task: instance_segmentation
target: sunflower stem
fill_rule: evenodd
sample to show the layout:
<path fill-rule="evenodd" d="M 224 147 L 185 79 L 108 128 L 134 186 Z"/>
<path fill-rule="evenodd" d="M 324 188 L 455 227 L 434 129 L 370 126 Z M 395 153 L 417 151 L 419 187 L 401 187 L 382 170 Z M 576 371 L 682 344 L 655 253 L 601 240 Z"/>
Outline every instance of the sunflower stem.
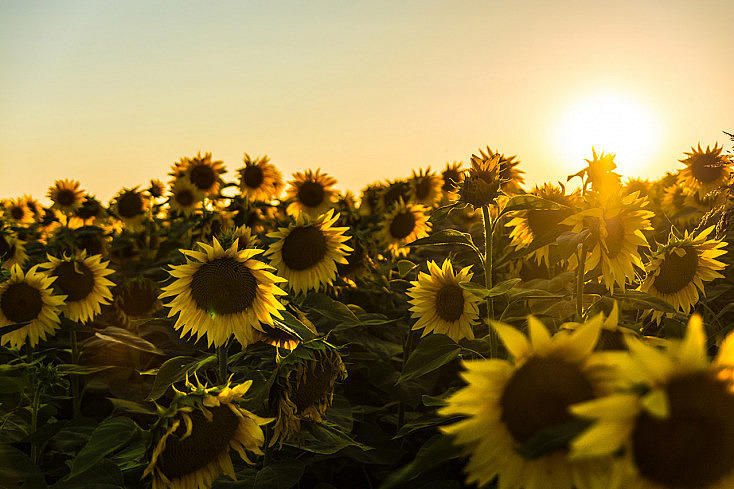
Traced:
<path fill-rule="evenodd" d="M 485 257 L 484 261 L 485 289 L 490 290 L 493 286 L 493 225 L 490 214 L 489 205 L 482 206 L 483 218 L 483 223 L 485 234 Z M 487 305 L 487 321 L 490 353 L 490 357 L 495 357 L 497 353 L 497 339 L 494 331 L 491 326 L 491 322 L 494 318 L 493 301 L 492 297 L 488 295 L 486 299 Z"/>
<path fill-rule="evenodd" d="M 80 382 L 80 378 L 78 374 L 71 374 L 72 401 L 73 403 L 73 416 L 75 420 L 81 416 L 81 401 Z M 71 356 L 71 365 L 79 365 L 80 353 L 77 336 L 76 325 L 73 325 L 70 334 Z"/>
<path fill-rule="evenodd" d="M 579 322 L 583 321 L 583 291 L 585 268 L 585 263 L 587 251 L 585 243 L 579 246 L 580 255 L 578 255 L 577 281 L 576 288 L 576 309 L 577 319 Z"/>
<path fill-rule="evenodd" d="M 403 370 L 412 351 L 413 347 L 413 335 L 412 330 L 409 330 L 406 338 L 403 344 L 403 355 L 401 371 Z M 398 407 L 398 417 L 397 422 L 396 433 L 400 431 L 404 423 L 405 413 L 405 403 L 402 401 L 400 401 Z"/>
<path fill-rule="evenodd" d="M 218 346 L 217 349 L 218 366 L 217 375 L 217 381 L 218 385 L 222 386 L 225 384 L 228 377 L 228 356 L 227 345 L 225 341 L 225 344 Z"/>
<path fill-rule="evenodd" d="M 38 412 L 40 408 L 41 391 L 42 387 L 38 383 L 36 379 L 33 379 L 34 389 L 34 393 L 31 408 L 31 422 L 30 433 L 35 434 L 37 430 L 38 420 Z M 40 448 L 37 440 L 33 436 L 31 443 L 31 460 L 34 465 L 38 465 L 40 452 Z"/>

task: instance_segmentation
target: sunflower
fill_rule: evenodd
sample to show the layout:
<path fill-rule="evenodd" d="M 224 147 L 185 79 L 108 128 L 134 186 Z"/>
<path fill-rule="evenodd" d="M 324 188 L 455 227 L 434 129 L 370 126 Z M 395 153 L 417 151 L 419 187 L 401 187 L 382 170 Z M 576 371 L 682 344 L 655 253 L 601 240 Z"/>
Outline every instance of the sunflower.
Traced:
<path fill-rule="evenodd" d="M 322 349 L 313 349 L 300 356 L 300 352 L 306 349 L 305 345 L 298 345 L 292 356 L 298 359 L 281 367 L 282 375 L 277 389 L 280 393 L 275 400 L 276 418 L 273 435 L 268 446 L 278 444 L 280 449 L 285 441 L 300 434 L 302 420 L 321 422 L 325 412 L 332 402 L 335 381 L 346 379 L 347 372 L 339 354 L 333 347 L 326 346 Z"/>
<path fill-rule="evenodd" d="M 174 327 L 182 330 L 181 335 L 189 333 L 199 338 L 205 334 L 209 345 L 220 346 L 226 343 L 232 334 L 244 346 L 253 343 L 255 330 L 262 331 L 260 322 L 273 326 L 273 316 L 282 320 L 280 312 L 284 307 L 275 296 L 286 294 L 276 284 L 285 280 L 270 273 L 270 266 L 254 258 L 263 251 L 255 248 L 239 250 L 237 240 L 225 251 L 217 239 L 213 238 L 212 246 L 199 241 L 198 246 L 204 251 L 180 250 L 186 257 L 186 264 L 173 266 L 169 272 L 177 280 L 162 289 L 163 293 L 158 298 L 174 297 L 166 306 L 170 308 L 169 317 L 179 314 Z"/>
<path fill-rule="evenodd" d="M 464 361 L 464 367 L 468 370 L 461 375 L 468 385 L 451 395 L 438 413 L 445 416 L 468 415 L 466 419 L 442 428 L 445 433 L 456 436 L 455 441 L 470 458 L 465 468 L 468 483 L 486 484 L 499 476 L 499 487 L 537 489 L 548 487 L 560 489 L 603 487 L 604 460 L 572 461 L 567 458 L 567 444 L 563 440 L 532 454 L 522 450 L 530 442 L 551 433 L 555 427 L 577 421 L 566 409 L 571 405 L 594 398 L 609 391 L 609 372 L 604 359 L 599 353 L 593 353 L 600 332 L 602 317 L 598 316 L 569 333 L 565 331 L 551 336 L 541 321 L 529 316 L 529 339 L 513 327 L 502 323 L 492 322 L 493 326 L 512 357 L 513 361 L 498 359 Z"/>
<path fill-rule="evenodd" d="M 372 215 L 378 207 L 381 195 L 384 189 L 383 184 L 375 183 L 366 186 L 361 192 L 360 197 L 359 211 L 360 215 Z"/>
<path fill-rule="evenodd" d="M 426 213 L 425 207 L 419 204 L 410 204 L 406 205 L 401 199 L 384 216 L 381 222 L 378 232 L 378 238 L 383 242 L 384 246 L 390 249 L 394 256 L 406 255 L 408 251 L 407 245 L 416 240 L 427 236 L 431 228 L 431 224 L 428 220 Z"/>
<path fill-rule="evenodd" d="M 238 250 L 244 250 L 250 248 L 260 248 L 260 241 L 257 236 L 253 234 L 252 229 L 244 225 L 235 228 L 231 232 L 231 239 L 238 239 Z"/>
<path fill-rule="evenodd" d="M 717 271 L 724 269 L 725 264 L 715 259 L 726 253 L 725 247 L 727 243 L 719 240 L 707 239 L 715 227 L 711 226 L 694 236 L 686 231 L 681 240 L 671 233 L 667 244 L 659 244 L 658 249 L 652 256 L 646 267 L 647 274 L 639 289 L 664 300 L 686 315 L 699 300 L 699 292 L 704 293 L 704 283 L 724 276 Z M 653 315 L 657 321 L 662 317 L 662 313 L 655 311 Z"/>
<path fill-rule="evenodd" d="M 728 181 L 730 174 L 732 162 L 730 156 L 721 154 L 723 146 L 719 148 L 718 143 L 712 149 L 708 145 L 705 151 L 701 149 L 700 141 L 697 149 L 691 146 L 691 152 L 683 152 L 688 157 L 679 161 L 687 166 L 678 173 L 678 183 L 683 187 L 691 190 L 697 192 L 699 197 L 703 198 L 706 194 L 724 184 Z"/>
<path fill-rule="evenodd" d="M 186 178 L 177 178 L 171 189 L 171 194 L 168 201 L 171 210 L 185 217 L 190 217 L 197 209 L 201 208 L 201 204 L 204 199 L 204 194 L 199 188 Z"/>
<path fill-rule="evenodd" d="M 108 215 L 103 205 L 95 196 L 89 195 L 85 195 L 84 199 L 81 206 L 75 210 L 69 220 L 69 227 L 76 229 L 77 227 L 99 225 Z"/>
<path fill-rule="evenodd" d="M 0 327 L 21 323 L 30 323 L 14 331 L 4 334 L 0 338 L 0 344 L 4 345 L 9 343 L 12 348 L 19 349 L 27 341 L 32 348 L 41 340 L 46 340 L 47 334 L 53 335 L 58 327 L 60 321 L 59 314 L 63 306 L 66 295 L 54 295 L 51 286 L 55 279 L 37 271 L 38 266 L 33 266 L 25 275 L 19 265 L 13 265 L 10 270 L 12 276 L 0 284 Z"/>
<path fill-rule="evenodd" d="M 14 265 L 23 265 L 28 257 L 25 248 L 26 241 L 20 240 L 16 234 L 10 231 L 0 231 L 0 262 L 2 268 L 9 269 Z"/>
<path fill-rule="evenodd" d="M 101 312 L 101 304 L 108 304 L 112 297 L 109 287 L 115 284 L 104 277 L 115 272 L 107 267 L 109 262 L 102 262 L 100 255 L 87 256 L 86 250 L 80 250 L 72 257 L 65 256 L 60 259 L 47 254 L 48 262 L 41 264 L 39 268 L 46 269 L 49 276 L 55 277 L 54 287 L 58 288 L 67 297 L 62 312 L 70 320 L 85 323 Z"/>
<path fill-rule="evenodd" d="M 34 222 L 35 218 L 34 212 L 28 207 L 27 201 L 23 196 L 18 198 L 10 199 L 5 206 L 5 212 L 14 222 L 21 224 L 29 224 Z"/>
<path fill-rule="evenodd" d="M 338 181 L 334 178 L 325 173 L 320 173 L 320 168 L 315 171 L 308 170 L 303 173 L 299 172 L 293 173 L 294 180 L 288 182 L 290 186 L 287 190 L 287 199 L 292 201 L 287 208 L 287 213 L 295 218 L 303 211 L 312 217 L 316 217 L 324 213 L 333 206 L 333 202 L 336 200 L 338 193 L 333 187 Z"/>
<path fill-rule="evenodd" d="M 636 192 L 641 195 L 648 195 L 648 196 L 654 192 L 654 187 L 648 179 L 634 178 L 628 178 L 623 187 L 623 192 L 626 194 L 630 194 Z"/>
<path fill-rule="evenodd" d="M 170 174 L 176 180 L 180 178 L 186 178 L 198 188 L 203 193 L 207 196 L 211 196 L 217 194 L 222 184 L 224 183 L 220 175 L 227 172 L 221 160 L 212 161 L 212 157 L 211 153 L 206 153 L 203 158 L 199 151 L 197 156 L 191 158 L 187 157 L 181 158 L 179 162 L 175 163 Z"/>
<path fill-rule="evenodd" d="M 565 195 L 565 189 L 546 182 L 541 188 L 536 186 L 532 194 L 561 205 L 556 209 L 534 209 L 518 211 L 512 219 L 504 225 L 512 229 L 510 236 L 513 246 L 517 249 L 532 246 L 535 241 L 543 238 L 551 240 L 567 230 L 567 226 L 560 223 L 572 214 L 571 208 L 574 203 L 574 195 Z M 536 249 L 529 254 L 529 258 L 536 260 L 538 264 L 549 266 L 550 242 Z"/>
<path fill-rule="evenodd" d="M 454 161 L 453 163 L 447 163 L 445 168 L 441 173 L 441 175 L 443 182 L 441 189 L 444 193 L 450 196 L 452 200 L 455 199 L 458 188 L 464 177 L 464 173 L 462 170 L 462 163 Z"/>
<path fill-rule="evenodd" d="M 472 167 L 466 172 L 463 180 L 459 188 L 460 201 L 467 203 L 475 208 L 479 208 L 496 203 L 498 197 L 503 193 L 501 189 L 502 181 L 500 174 L 500 155 L 496 154 L 490 158 L 480 150 L 482 157 L 472 155 L 471 160 Z"/>
<path fill-rule="evenodd" d="M 139 276 L 115 287 L 113 304 L 115 315 L 119 322 L 128 329 L 132 328 L 135 320 L 149 316 L 156 312 L 160 308 L 161 303 L 158 297 L 160 293 L 159 289 L 155 282 L 148 278 Z"/>
<path fill-rule="evenodd" d="M 700 316 L 695 315 L 690 318 L 683 340 L 674 341 L 664 350 L 648 346 L 636 339 L 627 340 L 631 356 L 627 367 L 618 370 L 630 387 L 606 397 L 573 405 L 570 409 L 575 415 L 595 420 L 591 427 L 571 443 L 571 457 L 578 461 L 590 456 L 620 455 L 616 473 L 617 484 L 606 487 L 640 489 L 728 489 L 734 486 L 734 397 L 732 374 L 734 364 L 734 338 L 730 334 L 721 346 L 717 358 L 710 362 L 706 354 L 706 336 Z"/>
<path fill-rule="evenodd" d="M 685 189 L 676 183 L 665 188 L 661 204 L 661 207 L 666 216 L 681 226 L 688 226 L 696 222 L 702 215 L 701 211 L 688 205 L 687 193 Z"/>
<path fill-rule="evenodd" d="M 340 278 L 350 285 L 356 286 L 356 280 L 364 280 L 369 277 L 374 267 L 374 263 L 365 248 L 366 246 L 359 237 L 352 235 L 346 243 L 353 251 L 346 257 L 348 263 L 337 263 L 337 272 Z"/>
<path fill-rule="evenodd" d="M 446 335 L 457 342 L 462 338 L 474 339 L 472 325 L 479 317 L 478 305 L 483 301 L 478 296 L 462 288 L 459 284 L 470 282 L 473 276 L 470 270 L 471 266 L 465 267 L 455 274 L 450 260 L 446 259 L 440 267 L 433 260 L 427 263 L 429 274 L 420 271 L 417 281 L 411 281 L 412 287 L 406 291 L 409 298 L 411 316 L 417 320 L 412 329 L 424 329 L 422 336 L 432 332 Z"/>
<path fill-rule="evenodd" d="M 152 489 L 208 489 L 222 473 L 236 481 L 235 473 L 230 455 L 230 449 L 236 450 L 244 462 L 253 465 L 247 452 L 263 456 L 264 434 L 261 427 L 273 419 L 262 418 L 242 408 L 237 405 L 252 384 L 251 380 L 235 386 L 214 387 L 208 388 L 200 384 L 194 385 L 186 381 L 191 392 L 185 393 L 176 391 L 176 396 L 167 410 L 161 410 L 159 419 L 154 428 L 154 446 L 150 461 L 142 476 L 152 475 Z"/>
<path fill-rule="evenodd" d="M 386 211 L 390 209 L 401 201 L 406 203 L 410 203 L 413 196 L 412 187 L 409 181 L 403 179 L 399 179 L 391 182 L 387 182 L 384 186 L 380 187 L 378 196 L 377 209 L 381 209 L 382 211 Z"/>
<path fill-rule="evenodd" d="M 473 166 L 479 166 L 485 164 L 498 157 L 497 163 L 499 167 L 499 176 L 501 180 L 501 191 L 508 194 L 522 193 L 522 189 L 521 185 L 525 182 L 524 177 L 521 175 L 525 172 L 516 168 L 521 161 L 515 161 L 516 155 L 506 157 L 498 152 L 494 152 L 488 145 L 486 154 L 481 148 L 479 149 L 480 155 L 472 155 L 471 160 Z"/>
<path fill-rule="evenodd" d="M 113 200 L 112 206 L 114 214 L 118 216 L 122 221 L 125 227 L 134 232 L 142 230 L 144 219 L 150 203 L 149 199 L 142 191 L 138 191 L 138 187 L 132 188 L 124 188 L 120 190 Z"/>
<path fill-rule="evenodd" d="M 80 183 L 75 180 L 64 179 L 66 180 L 56 180 L 54 186 L 50 187 L 47 194 L 48 198 L 53 202 L 52 208 L 57 209 L 67 214 L 71 213 L 82 205 L 84 193 L 80 188 Z"/>
<path fill-rule="evenodd" d="M 424 169 L 420 169 L 417 174 L 413 169 L 409 182 L 412 188 L 412 193 L 413 201 L 424 205 L 430 209 L 435 203 L 441 199 L 442 193 L 441 189 L 443 182 L 442 178 L 430 170 L 430 167 Z"/>
<path fill-rule="evenodd" d="M 586 260 L 586 270 L 592 270 L 600 264 L 605 283 L 610 292 L 616 284 L 624 290 L 627 279 L 631 282 L 635 280 L 634 265 L 643 270 L 644 266 L 637 248 L 649 246 L 642 231 L 650 229 L 650 219 L 655 214 L 645 209 L 648 200 L 638 197 L 637 192 L 620 197 L 616 195 L 600 201 L 592 194 L 587 194 L 587 208 L 561 221 L 562 225 L 572 226 L 571 232 L 578 233 L 585 229 L 591 232 L 586 247 L 590 253 Z M 577 264 L 576 255 L 571 255 L 570 264 L 575 267 Z"/>
<path fill-rule="evenodd" d="M 150 185 L 147 190 L 151 197 L 155 199 L 162 197 L 165 193 L 166 187 L 164 183 L 158 179 L 150 179 Z"/>
<path fill-rule="evenodd" d="M 265 156 L 252 160 L 248 154 L 244 152 L 244 160 L 245 166 L 237 171 L 240 177 L 240 188 L 242 196 L 251 201 L 269 201 L 279 197 L 285 185 L 284 185 L 281 174 L 273 164 L 269 163 L 269 158 Z"/>
<path fill-rule="evenodd" d="M 38 219 L 43 216 L 44 210 L 40 203 L 35 199 L 31 196 L 24 194 L 23 199 L 25 200 L 25 204 L 31 211 L 34 215 L 34 219 Z"/>
<path fill-rule="evenodd" d="M 345 256 L 353 250 L 344 243 L 350 238 L 345 233 L 349 229 L 345 227 L 334 227 L 334 223 L 339 219 L 339 214 L 334 214 L 332 209 L 314 220 L 303 212 L 288 228 L 280 228 L 266 236 L 277 239 L 269 248 L 265 255 L 270 256 L 271 264 L 277 268 L 279 275 L 287 279 L 290 287 L 296 294 L 305 293 L 309 290 L 317 290 L 322 286 L 331 284 L 336 276 L 336 263 L 347 263 Z"/>

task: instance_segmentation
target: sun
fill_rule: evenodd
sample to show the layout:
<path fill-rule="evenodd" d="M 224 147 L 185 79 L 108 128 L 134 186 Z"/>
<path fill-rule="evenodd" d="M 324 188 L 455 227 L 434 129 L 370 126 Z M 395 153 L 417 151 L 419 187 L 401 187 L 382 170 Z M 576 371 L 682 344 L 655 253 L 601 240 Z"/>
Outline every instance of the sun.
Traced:
<path fill-rule="evenodd" d="M 626 177 L 646 177 L 660 148 L 661 136 L 661 123 L 652 109 L 643 101 L 631 95 L 620 92 L 606 91 L 590 93 L 577 99 L 561 113 L 555 128 L 554 139 L 558 156 L 571 169 L 582 168 L 585 159 L 591 158 L 593 147 L 599 152 L 615 154 L 616 171 Z"/>

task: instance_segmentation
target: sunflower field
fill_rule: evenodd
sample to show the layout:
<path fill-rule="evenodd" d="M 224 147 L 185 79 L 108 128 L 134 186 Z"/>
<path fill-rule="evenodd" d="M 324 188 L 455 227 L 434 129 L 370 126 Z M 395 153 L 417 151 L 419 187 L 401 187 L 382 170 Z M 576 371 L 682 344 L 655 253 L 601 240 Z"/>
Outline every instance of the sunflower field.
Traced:
<path fill-rule="evenodd" d="M 245 158 L 233 173 L 209 153 L 183 157 L 171 166 L 170 179 L 122 189 L 106 205 L 75 179 L 56 180 L 48 190 L 49 207 L 26 195 L 0 200 L 0 488 L 80 488 L 433 489 L 475 487 L 510 489 L 731 489 L 734 485 L 734 243 L 734 157 L 719 144 L 704 148 L 699 144 L 681 157 L 676 169 L 654 182 L 616 174 L 615 155 L 593 152 L 575 174 L 530 188 L 519 160 L 486 146 L 468 159 L 369 184 L 358 195 L 339 187 L 337 178 L 320 169 L 297 172 L 287 181 L 267 156 Z"/>

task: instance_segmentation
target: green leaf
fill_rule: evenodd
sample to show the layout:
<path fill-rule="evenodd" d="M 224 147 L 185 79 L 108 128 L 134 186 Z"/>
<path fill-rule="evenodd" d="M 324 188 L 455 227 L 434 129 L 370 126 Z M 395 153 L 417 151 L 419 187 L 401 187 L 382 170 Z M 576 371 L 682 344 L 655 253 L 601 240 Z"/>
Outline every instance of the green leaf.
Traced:
<path fill-rule="evenodd" d="M 455 229 L 445 229 L 436 232 L 427 237 L 418 239 L 408 244 L 410 246 L 438 245 L 447 244 L 455 244 L 464 245 L 476 249 L 470 234 L 459 231 Z"/>
<path fill-rule="evenodd" d="M 676 314 L 676 309 L 666 301 L 658 297 L 636 290 L 627 290 L 623 292 L 614 291 L 614 298 L 620 299 L 646 309 L 650 308 L 667 313 Z"/>
<path fill-rule="evenodd" d="M 422 338 L 415 349 L 408 358 L 401 374 L 396 383 L 397 384 L 419 377 L 440 367 L 458 357 L 461 348 L 457 343 L 447 336 L 442 334 L 431 334 Z"/>
<path fill-rule="evenodd" d="M 509 199 L 507 203 L 500 213 L 498 217 L 510 212 L 525 210 L 555 210 L 561 207 L 558 203 L 544 199 L 532 194 L 523 194 L 521 195 L 517 195 Z"/>
<path fill-rule="evenodd" d="M 491 297 L 495 297 L 507 293 L 512 289 L 523 280 L 519 278 L 514 278 L 499 283 L 487 291 L 487 296 Z"/>
<path fill-rule="evenodd" d="M 483 299 L 487 297 L 489 290 L 482 285 L 474 282 L 460 282 L 459 284 L 462 288 Z"/>
<path fill-rule="evenodd" d="M 101 460 L 92 467 L 76 476 L 64 479 L 53 485 L 51 489 L 77 489 L 83 487 L 88 487 L 96 489 L 125 489 L 125 484 L 123 474 L 119 467 L 113 462 L 109 460 Z"/>
<path fill-rule="evenodd" d="M 131 348 L 150 353 L 160 355 L 164 355 L 165 353 L 148 341 L 125 329 L 113 326 L 109 326 L 101 331 L 95 332 L 95 336 L 106 341 L 125 345 Z"/>
<path fill-rule="evenodd" d="M 453 438 L 445 435 L 436 434 L 425 442 L 418 451 L 414 460 L 402 468 L 392 473 L 378 489 L 391 489 L 405 486 L 405 483 L 417 477 L 423 473 L 436 467 L 447 461 L 459 457 L 460 451 L 453 445 Z"/>
<path fill-rule="evenodd" d="M 27 455 L 20 450 L 4 443 L 0 443 L 0 487 L 13 487 L 21 489 L 46 489 L 47 487 L 44 477 L 37 466 L 33 464 Z"/>
<path fill-rule="evenodd" d="M 57 368 L 59 373 L 69 375 L 87 375 L 114 368 L 114 366 L 90 366 L 74 364 L 60 364 Z"/>
<path fill-rule="evenodd" d="M 436 222 L 445 219 L 453 210 L 457 210 L 464 209 L 468 204 L 460 201 L 456 201 L 456 202 L 440 207 L 432 212 L 429 218 L 429 222 L 435 223 Z"/>
<path fill-rule="evenodd" d="M 0 376 L 0 394 L 4 394 L 19 393 L 24 391 L 26 387 L 26 380 L 22 377 Z"/>
<path fill-rule="evenodd" d="M 303 461 L 296 459 L 285 459 L 273 461 L 257 473 L 253 489 L 288 489 L 296 485 L 300 480 L 305 470 L 306 465 Z"/>
<path fill-rule="evenodd" d="M 282 311 L 283 321 L 275 319 L 274 322 L 275 327 L 276 327 L 294 335 L 304 341 L 309 341 L 317 337 L 306 325 L 297 318 L 287 311 Z"/>
<path fill-rule="evenodd" d="M 399 275 L 401 278 L 405 278 L 406 275 L 418 265 L 408 260 L 400 260 L 397 264 Z"/>
<path fill-rule="evenodd" d="M 578 418 L 572 418 L 564 422 L 544 428 L 534 435 L 524 444 L 516 450 L 520 455 L 529 460 L 531 460 L 561 448 L 567 446 L 568 442 L 578 435 L 592 424 L 593 420 Z"/>
<path fill-rule="evenodd" d="M 359 323 L 359 319 L 346 305 L 322 293 L 308 295 L 303 305 L 307 305 L 315 311 L 327 318 L 340 322 Z"/>
<path fill-rule="evenodd" d="M 79 452 L 72 464 L 71 472 L 69 477 L 73 478 L 93 466 L 108 454 L 118 449 L 128 442 L 138 430 L 134 422 L 129 418 L 120 416 L 106 419 L 93 431 L 88 442 Z"/>
<path fill-rule="evenodd" d="M 156 411 L 142 403 L 135 401 L 124 399 L 109 397 L 106 398 L 112 403 L 113 407 L 116 411 L 122 411 L 130 413 L 154 415 L 156 414 Z"/>
<path fill-rule="evenodd" d="M 302 422 L 301 441 L 300 445 L 295 441 L 287 442 L 288 445 L 294 446 L 310 452 L 329 455 L 336 453 L 346 447 L 353 446 L 360 448 L 362 450 L 371 450 L 371 448 L 354 440 L 335 425 L 327 422 L 318 423 L 314 422 Z"/>
<path fill-rule="evenodd" d="M 561 234 L 555 240 L 558 245 L 556 252 L 560 259 L 566 259 L 576 252 L 579 246 L 590 233 L 590 231 L 585 229 L 578 233 L 568 231 Z"/>
<path fill-rule="evenodd" d="M 157 372 L 152 389 L 146 400 L 156 400 L 164 394 L 170 385 L 185 378 L 186 374 L 191 373 L 206 365 L 217 361 L 216 355 L 212 355 L 201 360 L 188 356 L 180 356 L 172 358 L 163 363 Z"/>

